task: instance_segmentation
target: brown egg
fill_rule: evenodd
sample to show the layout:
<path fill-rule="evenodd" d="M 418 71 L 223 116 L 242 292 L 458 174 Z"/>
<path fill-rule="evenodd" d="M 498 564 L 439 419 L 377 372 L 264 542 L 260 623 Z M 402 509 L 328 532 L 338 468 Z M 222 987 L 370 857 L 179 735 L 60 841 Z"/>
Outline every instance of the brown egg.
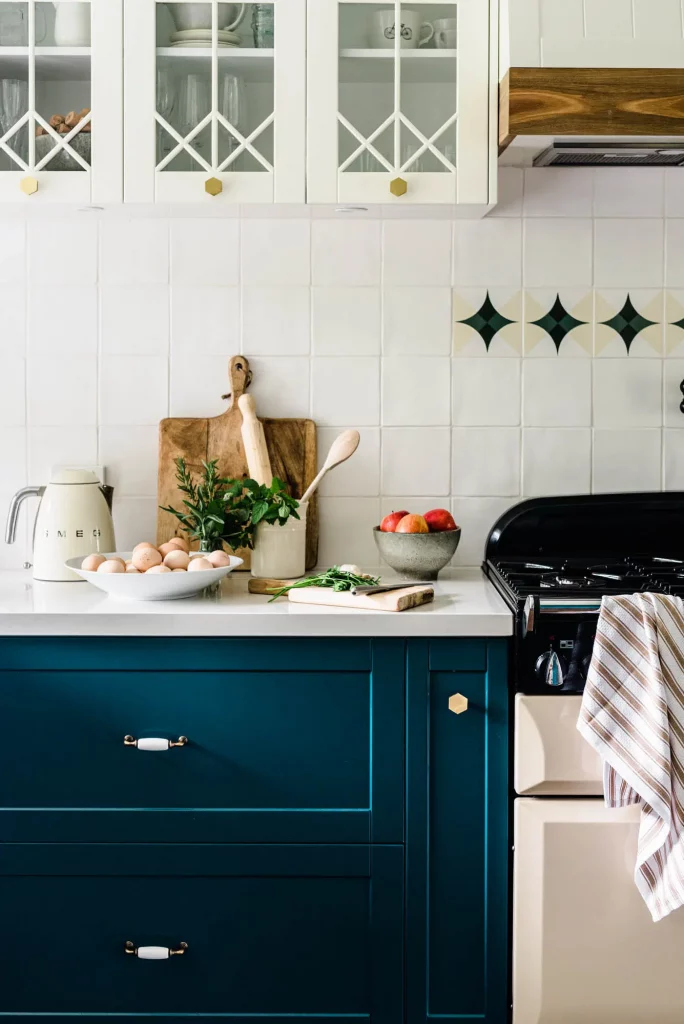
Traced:
<path fill-rule="evenodd" d="M 125 567 L 123 563 L 120 559 L 109 559 L 101 562 L 97 569 L 97 572 L 108 573 L 125 573 Z"/>
<path fill-rule="evenodd" d="M 133 552 L 132 562 L 134 566 L 142 572 L 144 572 L 155 566 L 159 565 L 162 561 L 162 556 L 157 549 L 150 547 L 143 547 Z"/>
<path fill-rule="evenodd" d="M 133 556 L 136 552 L 145 548 L 151 548 L 156 550 L 156 546 L 148 542 L 139 542 L 133 549 L 132 554 Z"/>
<path fill-rule="evenodd" d="M 177 548 L 173 548 L 164 556 L 164 564 L 173 570 L 176 569 L 187 569 L 190 560 L 188 554 L 182 550 Z"/>
<path fill-rule="evenodd" d="M 152 566 L 146 570 L 146 574 L 151 574 L 170 573 L 172 570 L 167 566 L 163 564 L 157 564 Z"/>
<path fill-rule="evenodd" d="M 88 555 L 84 558 L 81 564 L 81 568 L 88 571 L 97 571 L 98 567 L 105 561 L 105 557 L 97 553 Z"/>
<path fill-rule="evenodd" d="M 125 572 L 128 574 L 140 574 L 140 571 L 131 563 L 126 564 Z"/>
<path fill-rule="evenodd" d="M 230 564 L 230 558 L 223 550 L 218 550 L 210 553 L 206 556 L 214 568 L 229 566 Z"/>
<path fill-rule="evenodd" d="M 171 570 L 173 571 L 171 572 L 186 572 L 187 570 L 183 568 L 176 568 Z"/>
<path fill-rule="evenodd" d="M 200 556 L 191 559 L 188 566 L 188 571 L 198 571 L 202 570 L 213 569 L 214 567 L 208 559 Z"/>
<path fill-rule="evenodd" d="M 172 537 L 168 543 L 170 543 L 175 545 L 184 551 L 189 552 L 190 546 L 188 542 L 185 538 L 179 537 Z"/>
<path fill-rule="evenodd" d="M 173 542 L 174 541 L 170 541 L 160 545 L 158 549 L 163 557 L 171 551 L 178 549 L 178 545 Z"/>

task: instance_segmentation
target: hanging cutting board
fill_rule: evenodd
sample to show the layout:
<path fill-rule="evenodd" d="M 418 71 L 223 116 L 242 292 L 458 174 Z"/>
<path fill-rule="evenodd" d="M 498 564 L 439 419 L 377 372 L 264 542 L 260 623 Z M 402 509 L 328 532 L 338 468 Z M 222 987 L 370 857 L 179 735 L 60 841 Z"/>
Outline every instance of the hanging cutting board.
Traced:
<path fill-rule="evenodd" d="M 183 494 L 177 488 L 175 459 L 182 456 L 195 477 L 203 472 L 202 461 L 218 460 L 218 469 L 223 477 L 244 478 L 248 476 L 246 457 L 241 435 L 242 415 L 238 407 L 239 398 L 248 388 L 252 378 L 248 360 L 241 356 L 235 356 L 230 360 L 228 372 L 228 392 L 222 397 L 228 401 L 227 409 L 219 416 L 208 418 L 168 418 L 161 421 L 159 436 L 158 505 L 182 509 Z M 273 475 L 283 480 L 292 496 L 300 497 L 317 472 L 316 428 L 313 420 L 262 418 Z M 316 565 L 318 546 L 318 522 L 317 499 L 315 494 L 309 505 L 307 516 L 307 569 Z M 157 543 L 162 543 L 181 533 L 177 519 L 159 508 L 157 520 Z M 243 569 L 250 569 L 250 552 L 241 550 L 236 553 L 245 560 Z"/>

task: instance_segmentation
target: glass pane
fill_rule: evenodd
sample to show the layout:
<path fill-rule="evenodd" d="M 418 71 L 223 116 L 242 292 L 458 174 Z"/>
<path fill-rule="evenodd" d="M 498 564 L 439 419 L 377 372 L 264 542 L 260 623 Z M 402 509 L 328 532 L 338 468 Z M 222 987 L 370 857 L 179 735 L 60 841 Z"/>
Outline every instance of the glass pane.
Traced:
<path fill-rule="evenodd" d="M 0 146 L 0 171 L 16 171 L 24 169 L 19 159 L 26 161 L 28 154 L 28 124 L 20 125 L 21 120 L 28 111 L 28 51 L 0 54 L 0 139 L 4 138 L 9 152 Z M 0 3 L 0 46 L 21 48 L 28 46 L 28 5 L 24 3 Z"/>
<path fill-rule="evenodd" d="M 163 171 L 271 171 L 273 160 L 273 130 L 267 122 L 274 112 L 273 49 L 275 25 L 273 4 L 219 4 L 216 30 L 217 68 L 215 81 L 212 60 L 213 26 L 211 4 L 157 3 L 157 111 L 164 123 L 157 125 L 157 163 Z M 212 106 L 214 84 L 216 88 L 216 109 Z M 266 167 L 251 150 L 265 157 Z M 208 122 L 193 135 L 204 119 Z M 172 132 L 177 133 L 183 141 L 179 142 Z M 245 140 L 256 132 L 248 145 Z"/>
<path fill-rule="evenodd" d="M 6 145 L 22 159 L 20 164 L 6 151 L 0 152 L 0 169 L 23 170 L 86 171 L 91 163 L 90 99 L 91 95 L 90 4 L 85 2 L 67 3 L 36 2 L 33 29 L 35 46 L 35 109 L 28 111 L 29 81 L 28 45 L 31 28 L 28 5 L 12 1 L 0 3 L 0 46 L 14 46 L 15 53 L 0 53 L 0 137 L 10 131 L 27 112 L 30 116 L 6 141 Z"/>
<path fill-rule="evenodd" d="M 406 172 L 438 172 L 453 173 L 456 159 L 456 120 L 457 103 L 456 54 L 457 10 L 456 4 L 429 4 L 421 7 L 419 13 L 402 5 L 402 21 L 405 31 L 410 31 L 413 40 L 424 40 L 424 44 L 401 50 L 400 107 L 403 116 L 401 130 L 402 152 L 402 166 Z M 451 167 L 444 163 L 438 154 L 444 155 Z"/>
<path fill-rule="evenodd" d="M 350 172 L 385 172 L 394 165 L 394 42 L 390 35 L 385 36 L 380 27 L 387 5 L 351 4 L 340 4 L 339 13 L 339 30 L 340 52 L 338 108 L 340 116 L 338 130 L 339 167 Z"/>
<path fill-rule="evenodd" d="M 456 157 L 457 67 L 457 5 L 453 3 L 427 3 L 420 6 L 358 3 L 343 3 L 339 10 L 340 67 L 339 80 L 339 167 L 345 172 L 433 172 L 454 173 Z"/>

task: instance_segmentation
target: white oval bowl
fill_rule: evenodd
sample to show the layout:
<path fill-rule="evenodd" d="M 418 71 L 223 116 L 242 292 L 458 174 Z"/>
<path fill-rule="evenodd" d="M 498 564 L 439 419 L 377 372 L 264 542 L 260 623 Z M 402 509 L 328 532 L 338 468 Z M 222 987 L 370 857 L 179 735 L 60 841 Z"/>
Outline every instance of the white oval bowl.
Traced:
<path fill-rule="evenodd" d="M 230 565 L 210 570 L 199 570 L 191 572 L 149 573 L 103 573 L 81 569 L 82 556 L 66 560 L 65 564 L 82 578 L 104 592 L 117 599 L 140 601 L 158 601 L 179 599 L 193 596 L 198 594 L 208 587 L 218 582 L 243 563 L 243 559 L 230 555 Z M 114 552 L 106 555 L 107 558 L 117 557 L 129 561 L 133 552 Z"/>

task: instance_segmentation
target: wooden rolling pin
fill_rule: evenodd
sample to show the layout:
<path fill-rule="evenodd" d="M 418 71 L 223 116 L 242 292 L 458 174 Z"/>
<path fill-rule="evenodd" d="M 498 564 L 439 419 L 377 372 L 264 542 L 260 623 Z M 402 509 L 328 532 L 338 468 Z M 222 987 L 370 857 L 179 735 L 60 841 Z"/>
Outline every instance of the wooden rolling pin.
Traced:
<path fill-rule="evenodd" d="M 248 394 L 242 394 L 237 402 L 243 418 L 241 433 L 250 477 L 258 483 L 270 486 L 273 478 L 265 437 L 263 426 L 257 417 L 254 397 Z"/>

